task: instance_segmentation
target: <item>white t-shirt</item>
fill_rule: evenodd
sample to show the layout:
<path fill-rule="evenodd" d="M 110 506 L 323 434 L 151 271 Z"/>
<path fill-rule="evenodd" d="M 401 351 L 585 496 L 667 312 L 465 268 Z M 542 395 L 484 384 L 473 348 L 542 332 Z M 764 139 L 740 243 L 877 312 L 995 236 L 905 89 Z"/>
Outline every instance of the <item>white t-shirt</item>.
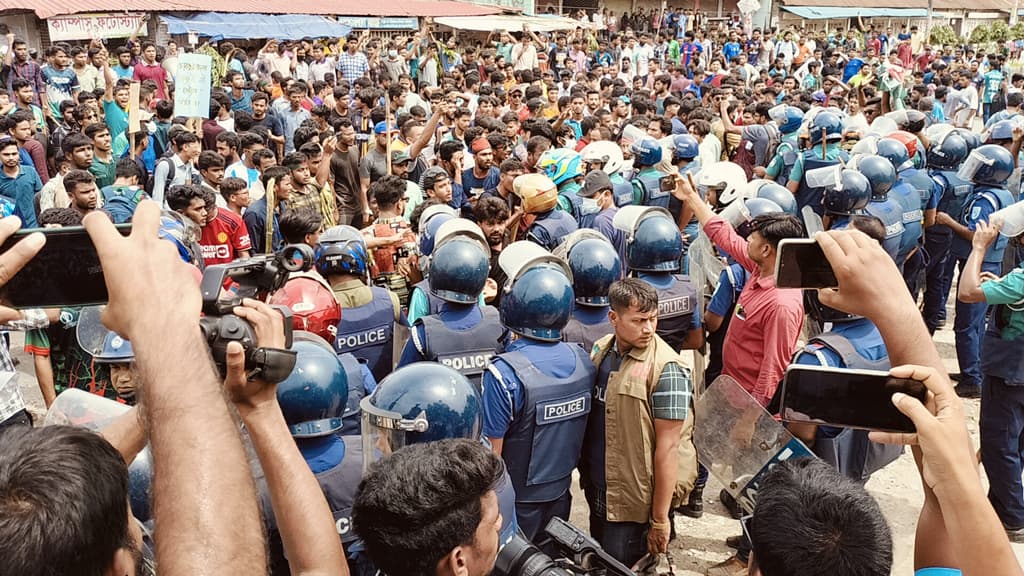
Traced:
<path fill-rule="evenodd" d="M 973 83 L 970 83 L 967 88 L 963 89 L 959 92 L 959 96 L 966 106 L 957 113 L 955 120 L 957 124 L 964 124 L 969 116 L 971 111 L 976 111 L 978 107 L 979 98 L 977 90 Z"/>
<path fill-rule="evenodd" d="M 532 70 L 539 67 L 536 47 L 531 43 L 519 43 L 512 47 L 511 58 L 514 70 Z"/>
<path fill-rule="evenodd" d="M 604 18 L 599 12 L 595 12 L 592 17 L 592 21 L 596 28 L 600 30 L 604 28 Z"/>

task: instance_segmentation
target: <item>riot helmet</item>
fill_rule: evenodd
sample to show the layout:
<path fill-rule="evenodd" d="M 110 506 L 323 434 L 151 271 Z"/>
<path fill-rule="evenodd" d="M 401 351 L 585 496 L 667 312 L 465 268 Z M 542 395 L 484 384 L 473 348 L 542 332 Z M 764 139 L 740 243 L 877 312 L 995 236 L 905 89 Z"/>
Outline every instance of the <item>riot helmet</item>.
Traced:
<path fill-rule="evenodd" d="M 756 197 L 770 200 L 780 207 L 784 213 L 799 216 L 798 206 L 794 195 L 786 187 L 774 182 L 768 182 L 759 187 L 756 193 Z"/>
<path fill-rule="evenodd" d="M 362 415 L 361 430 L 364 472 L 373 463 L 408 445 L 455 438 L 480 439 L 482 427 L 482 400 L 476 388 L 464 375 L 451 368 L 435 362 L 417 362 L 397 369 L 382 380 L 372 394 L 359 401 Z"/>
<path fill-rule="evenodd" d="M 887 159 L 878 155 L 867 155 L 856 157 L 855 169 L 867 179 L 870 185 L 870 195 L 872 200 L 885 200 L 890 190 L 896 183 L 897 175 L 892 163 Z"/>
<path fill-rule="evenodd" d="M 879 140 L 876 146 L 876 154 L 890 161 L 897 173 L 905 169 L 912 167 L 912 163 L 908 149 L 903 142 L 897 139 L 887 137 Z"/>
<path fill-rule="evenodd" d="M 610 285 L 621 278 L 621 264 L 617 251 L 607 238 L 592 229 L 580 229 L 571 234 L 555 249 L 554 254 L 566 261 L 572 273 L 575 302 L 581 305 L 599 307 L 609 305 L 608 294 Z"/>
<path fill-rule="evenodd" d="M 713 207 L 716 211 L 720 211 L 742 196 L 747 181 L 746 174 L 741 166 L 731 162 L 715 162 L 703 167 L 697 176 L 697 184 L 699 188 L 704 188 L 708 194 L 713 192 L 715 196 Z"/>
<path fill-rule="evenodd" d="M 588 171 L 595 169 L 595 164 L 601 164 L 600 169 L 610 176 L 617 173 L 622 169 L 624 160 L 621 147 L 614 142 L 610 141 L 597 141 L 586 145 L 580 152 L 581 160 Z"/>
<path fill-rule="evenodd" d="M 341 309 L 331 289 L 319 278 L 308 275 L 298 275 L 288 280 L 283 287 L 271 296 L 270 304 L 287 306 L 292 312 L 293 329 L 297 331 L 301 330 L 314 333 L 329 342 L 335 341 L 337 333 L 337 327 L 341 319 Z"/>
<path fill-rule="evenodd" d="M 291 350 L 296 353 L 295 365 L 288 377 L 277 385 L 277 398 L 291 435 L 296 438 L 313 438 L 334 434 L 342 428 L 342 417 L 348 400 L 349 386 L 358 386 L 362 383 L 349 383 L 346 373 L 333 348 L 325 340 L 310 332 L 294 332 Z"/>
<path fill-rule="evenodd" d="M 434 247 L 436 234 L 441 225 L 448 221 L 458 217 L 458 212 L 453 208 L 445 204 L 435 204 L 424 209 L 420 216 L 418 226 L 420 237 L 420 253 L 424 256 L 431 256 Z"/>
<path fill-rule="evenodd" d="M 369 257 L 365 242 L 360 232 L 354 227 L 347 225 L 340 225 L 328 229 L 321 236 L 315 255 L 317 271 L 324 277 L 336 274 L 364 277 L 368 274 L 369 264 Z"/>
<path fill-rule="evenodd" d="M 628 268 L 640 272 L 670 272 L 679 270 L 682 253 L 682 239 L 678 226 L 668 210 L 659 207 L 625 206 L 618 211 L 613 220 L 613 226 L 626 234 L 626 255 Z"/>
<path fill-rule="evenodd" d="M 926 159 L 927 167 L 943 170 L 952 170 L 956 168 L 967 158 L 969 150 L 967 142 L 957 131 L 950 129 L 941 134 L 938 138 L 931 141 L 931 147 L 927 150 Z"/>
<path fill-rule="evenodd" d="M 830 111 L 823 111 L 816 114 L 808 126 L 810 143 L 814 145 L 821 143 L 823 135 L 827 142 L 840 141 L 842 138 L 843 126 L 843 122 L 840 116 Z"/>
<path fill-rule="evenodd" d="M 630 146 L 630 150 L 635 159 L 635 164 L 642 166 L 653 166 L 662 161 L 662 148 L 659 142 L 653 138 L 645 136 L 633 142 Z"/>
<path fill-rule="evenodd" d="M 571 271 L 566 263 L 534 243 L 527 241 L 513 242 L 499 254 L 499 265 L 506 274 L 508 279 L 504 287 L 500 303 L 501 322 L 512 332 L 537 340 L 554 342 L 561 340 L 561 331 L 569 320 L 574 299 Z"/>
<path fill-rule="evenodd" d="M 825 188 L 823 199 L 823 207 L 827 213 L 839 215 L 852 215 L 866 207 L 871 197 L 871 186 L 867 178 L 858 171 L 851 169 L 842 169 L 838 182 Z"/>
<path fill-rule="evenodd" d="M 699 144 L 695 137 L 689 134 L 679 134 L 672 137 L 673 158 L 673 162 L 677 162 L 681 160 L 691 160 L 698 157 L 699 153 Z"/>
<path fill-rule="evenodd" d="M 986 144 L 972 151 L 958 171 L 957 176 L 962 179 L 984 186 L 1003 187 L 1014 170 L 1014 159 L 1008 150 L 1001 145 Z"/>
<path fill-rule="evenodd" d="M 443 224 L 438 231 L 438 242 L 431 258 L 428 281 L 429 289 L 433 295 L 448 302 L 467 304 L 475 304 L 484 287 L 489 274 L 490 250 L 483 233 L 475 223 L 464 219 L 453 219 Z"/>

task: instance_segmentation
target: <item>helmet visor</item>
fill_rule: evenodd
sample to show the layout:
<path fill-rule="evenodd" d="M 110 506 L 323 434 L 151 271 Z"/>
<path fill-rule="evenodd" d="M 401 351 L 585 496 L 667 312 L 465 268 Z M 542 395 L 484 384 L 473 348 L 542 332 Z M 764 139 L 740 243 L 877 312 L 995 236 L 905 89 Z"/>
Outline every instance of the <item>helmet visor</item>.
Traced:
<path fill-rule="evenodd" d="M 966 181 L 973 181 L 974 177 L 982 167 L 991 165 L 993 161 L 987 158 L 982 154 L 976 151 L 972 151 L 957 172 L 957 177 Z"/>
<path fill-rule="evenodd" d="M 421 413 L 414 419 L 407 419 L 395 412 L 381 409 L 373 405 L 371 395 L 362 399 L 360 403 L 361 413 L 361 435 L 363 450 L 363 469 L 365 474 L 370 465 L 411 443 L 408 434 L 426 432 L 429 427 L 425 413 Z"/>
<path fill-rule="evenodd" d="M 829 188 L 838 190 L 841 189 L 841 178 L 842 166 L 838 164 L 809 170 L 805 174 L 807 186 L 810 188 Z"/>

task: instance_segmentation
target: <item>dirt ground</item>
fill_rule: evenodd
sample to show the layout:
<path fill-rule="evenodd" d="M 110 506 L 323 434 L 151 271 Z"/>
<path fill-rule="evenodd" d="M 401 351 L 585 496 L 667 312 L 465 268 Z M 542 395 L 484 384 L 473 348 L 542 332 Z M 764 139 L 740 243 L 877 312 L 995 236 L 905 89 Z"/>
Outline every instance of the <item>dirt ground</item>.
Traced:
<path fill-rule="evenodd" d="M 913 544 L 918 514 L 923 500 L 919 477 L 909 450 L 899 460 L 873 475 L 867 484 L 868 491 L 877 499 L 889 522 L 894 541 L 894 563 L 892 575 L 913 575 Z M 734 552 L 723 543 L 727 537 L 741 533 L 739 522 L 731 519 L 717 497 L 722 487 L 712 476 L 705 491 L 705 514 L 701 519 L 677 518 L 675 526 L 680 537 L 669 547 L 681 576 L 703 575 L 708 567 L 728 558 Z M 34 376 L 31 357 L 23 354 L 23 339 L 21 334 L 13 333 L 11 340 L 12 355 L 19 361 L 20 381 L 31 412 L 40 421 L 43 414 L 43 403 Z M 946 329 L 936 332 L 935 341 L 950 373 L 958 373 L 951 319 Z M 586 502 L 575 486 L 571 522 L 585 530 L 588 524 Z M 979 404 L 978 400 L 965 400 L 969 429 L 977 445 Z M 1024 545 L 1014 545 L 1018 558 L 1024 561 Z"/>

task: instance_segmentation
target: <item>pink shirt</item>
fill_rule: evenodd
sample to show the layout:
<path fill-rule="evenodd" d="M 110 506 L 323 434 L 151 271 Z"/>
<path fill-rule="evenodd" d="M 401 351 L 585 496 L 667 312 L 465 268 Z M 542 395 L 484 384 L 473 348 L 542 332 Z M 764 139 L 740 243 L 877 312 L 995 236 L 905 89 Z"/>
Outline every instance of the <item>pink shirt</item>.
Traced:
<path fill-rule="evenodd" d="M 140 82 L 151 80 L 155 82 L 157 86 L 157 90 L 155 96 L 156 99 L 166 99 L 166 71 L 161 64 L 155 62 L 152 65 L 146 64 L 143 60 L 134 65 L 133 74 L 133 79 Z"/>
<path fill-rule="evenodd" d="M 776 289 L 773 276 L 761 277 L 757 266 L 747 253 L 747 242 L 737 234 L 727 222 L 716 216 L 706 223 L 704 230 L 710 240 L 728 253 L 751 274 L 739 297 L 735 312 L 730 322 L 723 347 L 723 373 L 732 377 L 748 391 L 763 407 L 769 403 L 794 354 L 801 331 L 804 314 L 802 292 L 797 289 Z"/>

